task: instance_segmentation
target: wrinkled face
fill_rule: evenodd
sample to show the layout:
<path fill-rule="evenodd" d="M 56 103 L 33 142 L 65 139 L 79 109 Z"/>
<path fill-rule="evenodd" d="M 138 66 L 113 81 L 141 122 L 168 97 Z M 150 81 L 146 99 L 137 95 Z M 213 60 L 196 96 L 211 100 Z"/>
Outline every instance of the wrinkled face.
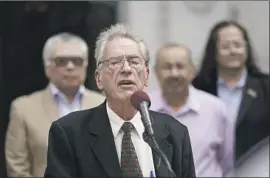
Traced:
<path fill-rule="evenodd" d="M 218 65 L 220 68 L 229 69 L 240 69 L 244 67 L 246 62 L 247 54 L 246 43 L 243 37 L 243 34 L 241 30 L 235 26 L 231 25 L 223 28 L 219 30 L 218 34 L 217 51 L 217 61 Z"/>
<path fill-rule="evenodd" d="M 182 91 L 185 89 L 187 89 L 190 83 L 194 76 L 195 69 L 189 58 L 189 54 L 187 50 L 179 47 L 171 47 L 173 48 L 163 49 L 162 52 L 161 52 L 156 65 L 156 72 L 158 80 L 163 91 L 163 92 L 168 93 L 177 93 Z"/>
<path fill-rule="evenodd" d="M 59 89 L 72 89 L 77 88 L 82 84 L 84 84 L 86 78 L 87 64 L 88 64 L 87 59 L 87 54 L 83 54 L 86 52 L 83 52 L 80 45 L 79 44 L 72 41 L 65 42 L 59 41 L 58 41 L 53 44 L 53 51 L 52 49 L 51 57 L 49 63 L 45 68 L 47 77 L 49 78 L 50 82 L 51 82 L 56 85 Z"/>
<path fill-rule="evenodd" d="M 105 91 L 107 97 L 123 101 L 125 100 L 129 100 L 131 96 L 135 91 L 142 90 L 148 85 L 149 68 L 145 66 L 145 61 L 137 43 L 130 39 L 124 38 L 115 38 L 107 43 L 105 47 L 102 60 L 99 64 L 96 71 L 96 80 L 98 88 Z"/>

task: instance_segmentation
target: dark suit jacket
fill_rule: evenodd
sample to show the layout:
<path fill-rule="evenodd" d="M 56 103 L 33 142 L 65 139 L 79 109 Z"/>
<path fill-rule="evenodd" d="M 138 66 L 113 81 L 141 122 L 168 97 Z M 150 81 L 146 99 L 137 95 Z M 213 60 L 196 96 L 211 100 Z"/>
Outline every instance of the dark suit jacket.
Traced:
<path fill-rule="evenodd" d="M 269 129 L 270 113 L 269 115 L 270 101 L 269 76 L 261 73 L 256 73 L 248 75 L 245 88 L 243 94 L 243 96 L 238 114 L 236 126 L 236 136 L 235 155 L 237 160 L 246 152 L 253 146 L 263 139 L 269 136 Z M 197 88 L 203 90 L 217 96 L 217 83 L 214 77 L 206 79 L 199 76 L 193 81 L 193 85 Z"/>
<path fill-rule="evenodd" d="M 50 130 L 49 135 L 48 155 L 47 166 L 44 177 L 46 178 L 57 177 L 68 177 L 72 178 L 85 177 L 121 177 L 120 172 L 120 168 L 116 150 L 112 131 L 107 114 L 105 102 L 97 107 L 92 109 L 75 112 L 61 118 L 53 123 Z M 195 177 L 193 158 L 190 142 L 189 134 L 187 128 L 170 116 L 151 111 L 154 123 L 153 126 L 158 144 L 171 163 L 173 169 L 178 177 Z M 157 177 L 166 177 L 168 173 L 163 163 L 160 163 L 160 159 L 153 153 L 153 157 Z"/>

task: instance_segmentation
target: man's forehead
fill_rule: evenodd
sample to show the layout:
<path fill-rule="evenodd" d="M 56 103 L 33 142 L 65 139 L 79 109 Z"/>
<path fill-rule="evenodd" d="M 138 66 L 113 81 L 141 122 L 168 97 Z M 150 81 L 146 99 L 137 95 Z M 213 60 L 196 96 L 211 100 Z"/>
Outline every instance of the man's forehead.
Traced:
<path fill-rule="evenodd" d="M 112 56 L 122 56 L 137 55 L 141 55 L 140 52 L 139 48 L 137 43 L 131 40 L 127 39 L 116 39 L 111 41 L 106 45 L 106 49 L 105 51 L 109 57 Z"/>
<path fill-rule="evenodd" d="M 82 49 L 78 48 L 66 47 L 62 47 L 60 48 L 54 48 L 54 50 L 52 52 L 51 56 L 52 58 L 61 57 L 76 57 L 85 58 L 87 54 L 85 54 L 85 53 Z"/>
<path fill-rule="evenodd" d="M 138 48 L 138 44 L 132 40 L 130 39 L 120 38 L 116 38 L 118 39 L 113 39 L 113 40 L 108 42 L 106 46 L 108 48 L 111 50 L 114 49 L 116 51 L 120 51 L 128 49 L 136 49 Z"/>
<path fill-rule="evenodd" d="M 158 58 L 159 61 L 163 63 L 172 63 L 183 62 L 188 61 L 190 57 L 188 51 L 182 48 L 170 48 L 172 49 L 165 50 L 162 52 L 161 53 L 159 57 Z"/>
<path fill-rule="evenodd" d="M 85 55 L 82 50 L 72 48 L 68 49 L 69 48 L 66 48 L 62 49 L 57 49 L 53 51 L 52 55 L 53 57 L 66 56 L 82 57 L 86 57 L 83 55 Z"/>
<path fill-rule="evenodd" d="M 235 26 L 229 26 L 224 28 L 223 28 L 218 31 L 219 33 L 220 34 L 224 36 L 239 35 L 243 35 L 242 31 L 237 27 Z"/>

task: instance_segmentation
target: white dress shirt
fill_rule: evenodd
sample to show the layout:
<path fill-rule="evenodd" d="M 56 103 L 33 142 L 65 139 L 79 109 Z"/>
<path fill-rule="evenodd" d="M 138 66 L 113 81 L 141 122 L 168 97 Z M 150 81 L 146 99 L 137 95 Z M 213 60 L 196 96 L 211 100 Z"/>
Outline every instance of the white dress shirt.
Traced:
<path fill-rule="evenodd" d="M 150 147 L 143 139 L 142 135 L 144 131 L 144 127 L 142 122 L 141 120 L 141 116 L 139 112 L 135 113 L 137 114 L 129 121 L 134 125 L 135 129 L 131 131 L 131 137 L 133 144 L 135 148 L 139 163 L 144 177 L 150 177 L 150 172 L 152 171 L 154 176 L 155 174 L 154 164 L 153 160 L 152 151 Z M 114 137 L 116 149 L 118 156 L 119 162 L 121 165 L 121 146 L 122 142 L 123 132 L 121 129 L 122 126 L 125 121 L 119 117 L 116 113 L 109 108 L 107 102 L 106 105 L 107 111 L 111 126 Z"/>

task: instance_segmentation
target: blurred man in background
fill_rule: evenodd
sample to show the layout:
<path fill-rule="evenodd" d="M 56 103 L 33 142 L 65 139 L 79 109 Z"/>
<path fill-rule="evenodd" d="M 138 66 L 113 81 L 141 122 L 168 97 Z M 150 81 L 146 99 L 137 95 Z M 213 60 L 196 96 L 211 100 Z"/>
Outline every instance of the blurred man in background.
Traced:
<path fill-rule="evenodd" d="M 196 174 L 199 177 L 222 177 L 234 167 L 233 152 L 233 129 L 233 125 L 227 116 L 226 105 L 216 97 L 202 91 L 196 89 L 190 85 L 195 75 L 195 67 L 191 58 L 191 52 L 186 46 L 178 44 L 166 44 L 157 51 L 157 59 L 155 69 L 161 87 L 161 91 L 155 91 L 149 94 L 152 102 L 151 109 L 155 111 L 166 113 L 171 115 L 179 121 L 187 126 L 190 133 L 192 149 L 193 149 L 194 159 Z"/>
<path fill-rule="evenodd" d="M 43 177 L 45 169 L 47 156 L 47 146 L 49 129 L 52 122 L 65 115 L 71 112 L 83 109 L 95 107 L 104 101 L 104 96 L 96 92 L 87 90 L 83 85 L 86 78 L 86 71 L 88 63 L 88 47 L 85 41 L 81 38 L 75 35 L 68 33 L 61 33 L 50 37 L 46 42 L 43 51 L 43 57 L 46 75 L 50 82 L 47 88 L 18 98 L 12 102 L 10 114 L 10 122 L 8 128 L 6 139 L 6 156 L 8 177 Z"/>
<path fill-rule="evenodd" d="M 268 75 L 261 72 L 256 65 L 252 47 L 247 31 L 238 23 L 230 21 L 223 21 L 216 24 L 211 31 L 206 45 L 201 67 L 198 75 L 193 82 L 194 86 L 199 89 L 203 90 L 219 97 L 225 102 L 229 110 L 230 118 L 234 124 L 236 129 L 235 141 L 236 143 L 235 152 L 236 160 L 238 160 L 250 149 L 262 140 L 269 136 L 270 114 L 269 110 L 270 106 L 270 92 L 269 83 L 270 79 Z"/>
<path fill-rule="evenodd" d="M 44 89 L 48 84 L 48 80 L 45 75 L 42 57 L 42 51 L 45 41 L 54 34 L 62 32 L 69 32 L 80 36 L 87 42 L 89 49 L 89 58 L 85 86 L 89 89 L 99 91 L 96 85 L 94 77 L 95 66 L 94 53 L 94 47 L 95 41 L 100 30 L 117 22 L 117 1 L 68 1 L 64 2 L 60 1 L 0 1 L 0 87 L 1 99 L 0 104 L 2 104 L 0 110 L 1 115 L 0 120 L 2 130 L 0 132 L 0 162 L 4 160 L 2 149 L 4 148 L 4 140 L 9 120 L 10 105 L 13 100 L 21 96 L 26 95 Z M 5 169 L 5 164 L 0 164 L 0 177 L 4 177 Z"/>
<path fill-rule="evenodd" d="M 1 109 L 3 112 L 4 128 L 7 129 L 11 101 L 23 95 L 27 95 L 44 88 L 48 85 L 48 80 L 43 69 L 42 51 L 46 40 L 53 35 L 62 32 L 69 32 L 77 35 L 81 37 L 87 42 L 89 49 L 89 58 L 85 85 L 88 89 L 99 91 L 95 84 L 94 73 L 96 67 L 94 57 L 94 46 L 97 36 L 102 29 L 116 23 L 117 17 L 117 1 L 68 1 L 64 2 L 60 1 L 0 1 L 0 22 L 1 26 L 0 31 L 0 66 L 5 66 L 1 68 L 2 80 L 0 80 L 0 91 L 5 92 L 2 98 L 3 106 Z"/>

